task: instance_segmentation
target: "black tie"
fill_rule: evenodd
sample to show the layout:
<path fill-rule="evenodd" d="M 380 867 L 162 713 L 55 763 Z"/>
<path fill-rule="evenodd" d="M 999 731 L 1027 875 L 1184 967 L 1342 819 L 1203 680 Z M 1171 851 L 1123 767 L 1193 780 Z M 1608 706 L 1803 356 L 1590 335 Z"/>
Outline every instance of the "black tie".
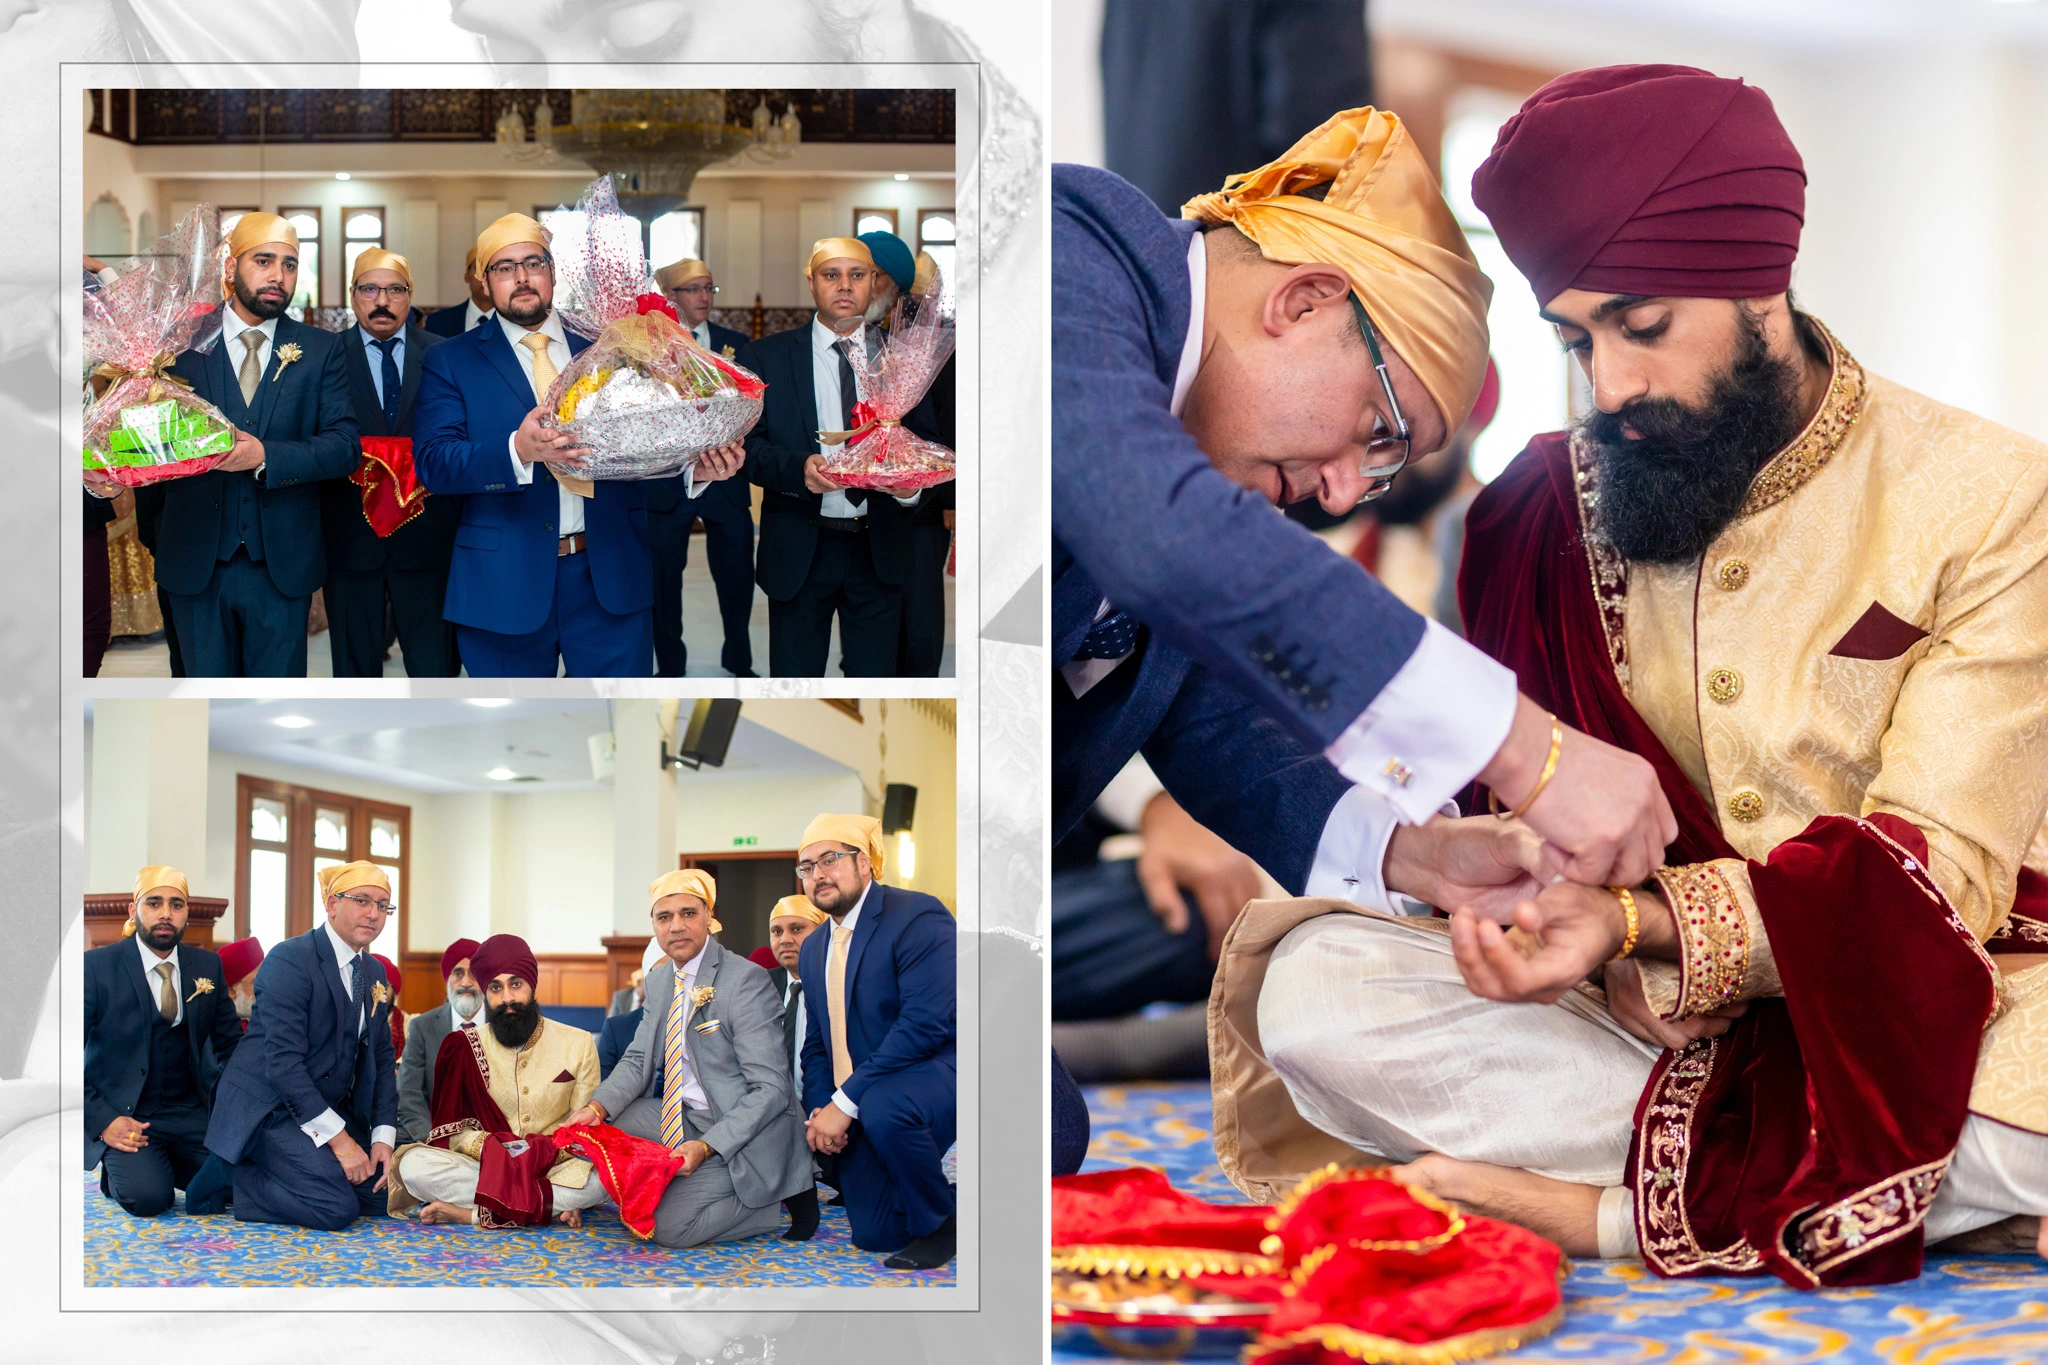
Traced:
<path fill-rule="evenodd" d="M 364 1031 L 364 1016 L 363 1005 L 366 989 L 366 954 L 359 952 L 352 957 L 350 966 L 351 982 L 351 991 L 358 1016 L 358 1034 L 360 1038 Z"/>
<path fill-rule="evenodd" d="M 401 338 L 395 336 L 381 340 L 373 340 L 373 344 L 382 352 L 381 375 L 383 413 L 388 434 L 396 434 L 401 383 L 399 370 L 394 357 L 394 349 Z"/>
<path fill-rule="evenodd" d="M 857 383 L 850 362 L 851 339 L 841 338 L 833 344 L 838 354 L 838 372 L 842 414 L 840 430 L 849 432 L 855 426 L 854 409 L 857 399 Z M 844 495 L 851 506 L 864 507 L 867 494 L 863 489 L 846 489 Z"/>

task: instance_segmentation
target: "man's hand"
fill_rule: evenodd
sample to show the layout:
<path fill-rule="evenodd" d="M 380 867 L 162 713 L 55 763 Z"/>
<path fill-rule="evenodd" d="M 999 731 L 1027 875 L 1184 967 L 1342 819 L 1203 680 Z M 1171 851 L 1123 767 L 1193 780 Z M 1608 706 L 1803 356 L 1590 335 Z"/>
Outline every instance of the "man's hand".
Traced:
<path fill-rule="evenodd" d="M 1544 840 L 1523 823 L 1482 816 L 1461 819 L 1439 816 L 1420 826 L 1398 826 L 1390 840 L 1382 874 L 1388 889 L 1445 909 L 1463 906 L 1496 923 L 1509 923 L 1516 904 L 1535 899 L 1542 888 L 1534 875 L 1540 867 Z"/>
<path fill-rule="evenodd" d="M 369 1176 L 372 1170 L 371 1159 L 350 1135 L 343 1131 L 328 1142 L 328 1147 L 340 1164 L 350 1184 L 358 1184 Z"/>
<path fill-rule="evenodd" d="M 389 1165 L 393 1156 L 393 1149 L 388 1143 L 378 1142 L 372 1145 L 369 1158 L 371 1167 L 379 1174 L 372 1192 L 385 1190 L 389 1176 Z"/>
<path fill-rule="evenodd" d="M 105 472 L 93 470 L 82 470 L 82 480 L 89 491 L 101 499 L 110 500 L 118 496 L 123 488 Z"/>
<path fill-rule="evenodd" d="M 942 513 L 942 525 L 950 531 L 956 528 L 956 513 L 954 509 L 944 509 Z"/>
<path fill-rule="evenodd" d="M 234 472 L 253 470 L 264 463 L 265 453 L 262 442 L 247 432 L 236 428 L 234 443 L 230 451 L 215 468 L 219 471 Z"/>
<path fill-rule="evenodd" d="M 575 438 L 562 431 L 542 426 L 542 418 L 548 409 L 536 405 L 522 420 L 513 437 L 513 448 L 525 464 L 541 463 L 566 466 L 572 473 L 577 472 L 577 463 L 587 452 L 587 448 L 576 443 Z"/>
<path fill-rule="evenodd" d="M 676 1150 L 682 1159 L 679 1175 L 689 1176 L 714 1154 L 706 1143 L 699 1140 L 691 1139 Z"/>
<path fill-rule="evenodd" d="M 1517 904 L 1508 930 L 1462 906 L 1451 915 L 1453 955 L 1470 990 L 1483 998 L 1506 1002 L 1553 1003 L 1617 952 L 1625 938 L 1625 919 L 1617 897 L 1603 889 L 1562 882 L 1545 890 L 1535 901 Z"/>
<path fill-rule="evenodd" d="M 148 1123 L 139 1122 L 128 1116 L 119 1116 L 109 1123 L 101 1135 L 101 1140 L 110 1147 L 132 1154 L 149 1144 L 145 1130 L 149 1127 Z"/>
<path fill-rule="evenodd" d="M 844 489 L 846 485 L 837 482 L 825 472 L 823 455 L 811 455 L 805 460 L 804 475 L 805 486 L 810 492 L 820 494 Z"/>
<path fill-rule="evenodd" d="M 1676 1050 L 1701 1037 L 1717 1037 L 1725 1034 L 1748 1008 L 1748 1001 L 1740 1001 L 1706 1015 L 1675 1021 L 1664 1020 L 1648 1004 L 1642 982 L 1640 970 L 1636 962 L 1625 959 L 1607 964 L 1604 974 L 1608 1009 L 1612 1017 L 1633 1035 L 1656 1046 Z"/>
<path fill-rule="evenodd" d="M 1648 761 L 1565 726 L 1556 769 L 1524 814 L 1525 821 L 1554 846 L 1546 852 L 1542 879 L 1548 882 L 1562 878 L 1588 885 L 1636 885 L 1663 863 L 1663 849 L 1678 836 L 1676 820 Z M 1551 726 L 1543 711 L 1525 697 L 1520 697 L 1509 737 L 1479 776 L 1506 808 L 1518 807 L 1535 790 L 1550 747 Z"/>
<path fill-rule="evenodd" d="M 593 1126 L 606 1122 L 604 1111 L 593 1101 L 586 1104 L 571 1114 L 560 1126 L 564 1127 L 584 1125 Z"/>
<path fill-rule="evenodd" d="M 693 469 L 693 480 L 700 484 L 722 481 L 739 473 L 744 464 L 746 456 L 745 447 L 741 441 L 705 450 L 701 453 Z"/>
<path fill-rule="evenodd" d="M 1258 894 L 1260 886 L 1256 864 L 1192 818 L 1168 793 L 1160 792 L 1148 802 L 1139 821 L 1144 848 L 1136 863 L 1136 873 L 1150 906 L 1170 933 L 1178 935 L 1189 927 L 1184 891 L 1194 895 L 1207 926 L 1208 953 L 1212 960 L 1219 958 L 1223 939 L 1241 908 Z"/>
<path fill-rule="evenodd" d="M 806 1124 L 807 1143 L 813 1152 L 837 1153 L 846 1147 L 852 1119 L 834 1103 L 828 1103 L 812 1112 Z"/>

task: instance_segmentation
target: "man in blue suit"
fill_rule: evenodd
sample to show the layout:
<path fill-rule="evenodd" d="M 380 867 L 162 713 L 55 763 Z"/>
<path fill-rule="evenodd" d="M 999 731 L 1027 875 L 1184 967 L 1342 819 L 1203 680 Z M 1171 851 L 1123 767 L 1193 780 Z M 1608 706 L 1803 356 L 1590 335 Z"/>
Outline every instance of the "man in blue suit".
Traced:
<path fill-rule="evenodd" d="M 359 460 L 358 435 L 347 388 L 341 337 L 284 316 L 297 285 L 299 241 L 291 224 L 273 214 L 251 213 L 240 218 L 229 238 L 233 274 L 219 342 L 209 353 L 186 351 L 169 370 L 224 414 L 237 430 L 234 448 L 211 472 L 166 483 L 155 552 L 157 580 L 169 596 L 186 675 L 194 677 L 305 676 L 309 599 L 327 576 L 321 529 L 320 481 L 347 476 Z"/>
<path fill-rule="evenodd" d="M 424 330 L 444 338 L 456 337 L 475 327 L 491 314 L 491 295 L 476 271 L 475 249 L 473 245 L 466 250 L 463 279 L 470 296 L 460 307 L 441 308 L 432 313 L 423 324 Z"/>
<path fill-rule="evenodd" d="M 168 1210 L 179 1187 L 188 1190 L 188 1212 L 218 1212 L 199 1207 L 192 1182 L 208 1158 L 204 1140 L 218 1074 L 243 1038 L 218 954 L 180 942 L 188 919 L 188 885 L 178 869 L 152 865 L 137 875 L 130 921 L 133 935 L 84 954 L 84 1104 L 86 1169 L 103 1165 L 102 1188 L 128 1213 L 149 1218 Z"/>
<path fill-rule="evenodd" d="M 388 1169 L 396 1137 L 397 1089 L 389 1020 L 396 995 L 369 949 L 392 911 L 388 879 L 374 863 L 354 862 L 322 870 L 325 922 L 269 952 L 258 975 L 256 1006 L 249 1028 L 219 1081 L 205 1145 L 232 1168 L 234 1213 L 239 1221 L 281 1223 L 334 1232 L 384 1210 Z"/>
<path fill-rule="evenodd" d="M 832 919 L 828 931 L 809 934 L 798 953 L 806 1017 L 801 1095 L 808 1143 L 845 1200 L 854 1244 L 865 1250 L 892 1253 L 883 1264 L 894 1269 L 931 1269 L 948 1263 L 956 1253 L 956 1193 L 942 1162 L 955 1137 L 956 923 L 942 902 L 923 893 L 883 885 L 884 854 L 880 822 L 871 817 L 829 814 L 814 818 L 802 837 L 797 873 L 812 904 Z"/>
<path fill-rule="evenodd" d="M 684 677 L 687 661 L 679 583 L 687 566 L 692 526 L 701 519 L 705 527 L 707 560 L 716 592 L 723 629 L 722 668 L 736 677 L 755 677 L 749 632 L 754 590 L 753 521 L 749 483 L 737 479 L 695 484 L 696 497 L 689 497 L 683 475 L 648 482 L 647 497 L 655 576 L 654 628 L 657 677 Z M 718 289 L 707 263 L 688 257 L 657 270 L 656 283 L 677 310 L 678 320 L 704 348 L 734 360 L 749 336 L 710 320 Z"/>
<path fill-rule="evenodd" d="M 494 319 L 427 353 L 414 420 L 414 464 L 431 494 L 467 494 L 457 530 L 445 605 L 465 668 L 472 677 L 555 676 L 563 665 L 571 676 L 646 677 L 653 666 L 651 572 L 643 487 L 629 480 L 594 483 L 578 476 L 576 462 L 584 450 L 565 434 L 542 427 L 539 401 L 587 339 L 567 334 L 552 307 L 554 276 L 548 230 L 524 215 L 507 214 L 486 228 L 477 241 L 477 262 L 491 293 Z M 695 470 L 699 481 L 728 477 L 743 461 L 738 445 L 706 454 Z"/>

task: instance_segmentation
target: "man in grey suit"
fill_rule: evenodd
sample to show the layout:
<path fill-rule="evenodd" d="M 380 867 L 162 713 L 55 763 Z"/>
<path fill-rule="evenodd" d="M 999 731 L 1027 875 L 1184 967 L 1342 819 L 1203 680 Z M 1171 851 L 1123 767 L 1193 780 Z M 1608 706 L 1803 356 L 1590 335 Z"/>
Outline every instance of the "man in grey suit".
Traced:
<path fill-rule="evenodd" d="M 452 942 L 444 951 L 440 965 L 448 997 L 441 1004 L 409 1021 L 398 1076 L 398 1144 L 427 1141 L 431 1129 L 432 1087 L 435 1064 L 442 1041 L 455 1026 L 476 1027 L 484 1023 L 483 996 L 470 971 L 470 959 L 479 946 L 476 940 L 464 938 Z"/>
<path fill-rule="evenodd" d="M 650 923 L 667 959 L 652 966 L 645 977 L 646 1009 L 632 1042 L 592 1098 L 567 1124 L 609 1122 L 630 1134 L 670 1146 L 684 1161 L 656 1210 L 654 1241 L 668 1248 L 684 1248 L 772 1233 L 781 1225 L 780 1202 L 812 1191 L 811 1166 L 783 1039 L 781 1003 L 764 970 L 713 941 L 715 885 L 708 873 L 687 869 L 666 874 L 649 885 Z"/>

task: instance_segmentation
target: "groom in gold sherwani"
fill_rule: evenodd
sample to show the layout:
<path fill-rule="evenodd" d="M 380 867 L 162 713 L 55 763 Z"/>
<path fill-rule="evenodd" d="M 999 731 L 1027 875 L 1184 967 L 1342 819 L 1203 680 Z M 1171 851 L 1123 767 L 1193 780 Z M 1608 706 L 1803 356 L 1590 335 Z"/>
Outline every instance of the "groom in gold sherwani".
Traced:
<path fill-rule="evenodd" d="M 1965 1234 L 2030 1245 L 2048 1208 L 2048 753 L 2048 447 L 1870 374 L 1788 291 L 1803 213 L 1804 168 L 1762 91 L 1691 68 L 1641 65 L 1572 73 L 1545 86 L 1503 128 L 1473 194 L 1591 383 L 1596 410 L 1572 432 L 1540 436 L 1471 509 L 1460 588 L 1468 633 L 1561 720 L 1651 760 L 1681 825 L 1665 867 L 1640 887 L 1553 886 L 1502 925 L 1457 908 L 1448 920 L 1359 914 L 1338 902 L 1279 902 L 1249 911 L 1229 941 L 1212 1016 L 1218 1147 L 1234 1180 L 1259 1196 L 1321 1160 L 1391 1159 L 1438 1193 L 1546 1232 L 1575 1254 L 1642 1255 L 1661 1275 L 1771 1273 L 1801 1288 L 1893 1281 L 1917 1274 L 1923 1243 Z"/>

